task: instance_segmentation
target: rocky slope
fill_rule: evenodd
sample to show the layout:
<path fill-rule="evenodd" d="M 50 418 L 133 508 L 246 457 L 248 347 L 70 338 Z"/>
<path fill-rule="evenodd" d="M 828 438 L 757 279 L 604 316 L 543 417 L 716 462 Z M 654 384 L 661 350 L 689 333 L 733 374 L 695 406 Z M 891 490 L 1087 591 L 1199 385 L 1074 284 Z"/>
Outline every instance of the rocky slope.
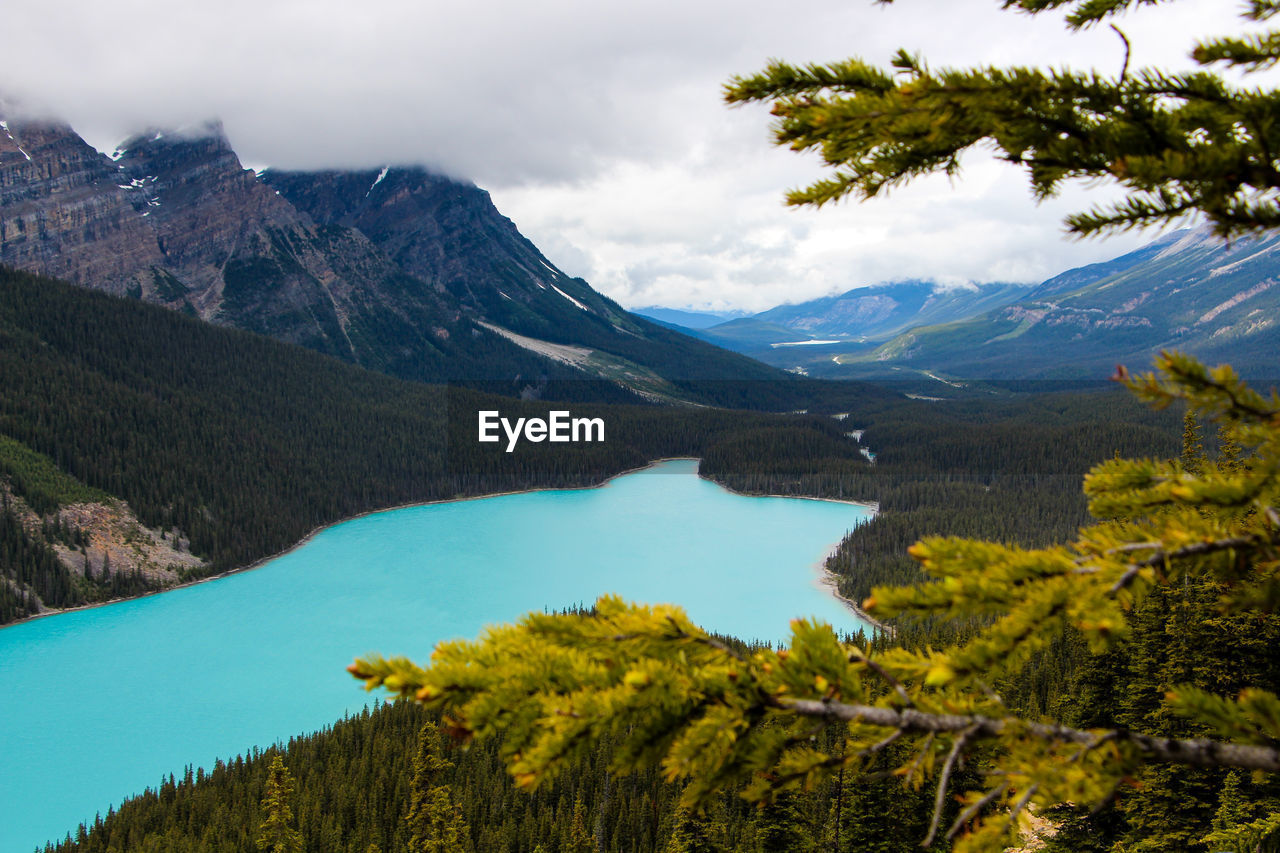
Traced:
<path fill-rule="evenodd" d="M 7 122 L 0 115 L 0 263 L 33 270 L 79 282 L 96 282 L 99 288 L 121 295 L 164 259 L 153 229 L 145 222 L 146 201 L 121 174 L 122 170 L 78 137 L 68 126 L 50 123 Z"/>
<path fill-rule="evenodd" d="M 127 503 L 118 499 L 68 504 L 43 517 L 36 513 L 19 497 L 13 494 L 10 485 L 0 480 L 0 492 L 18 516 L 29 535 L 39 538 L 52 548 L 61 564 L 75 577 L 101 581 L 113 574 L 139 574 L 149 588 L 163 588 L 175 585 L 190 575 L 199 574 L 206 566 L 206 562 L 190 552 L 187 540 L 177 531 L 166 532 L 144 526 Z M 78 540 L 74 546 L 45 535 L 45 531 L 54 525 L 64 536 Z M 39 611 L 50 609 L 41 605 Z"/>

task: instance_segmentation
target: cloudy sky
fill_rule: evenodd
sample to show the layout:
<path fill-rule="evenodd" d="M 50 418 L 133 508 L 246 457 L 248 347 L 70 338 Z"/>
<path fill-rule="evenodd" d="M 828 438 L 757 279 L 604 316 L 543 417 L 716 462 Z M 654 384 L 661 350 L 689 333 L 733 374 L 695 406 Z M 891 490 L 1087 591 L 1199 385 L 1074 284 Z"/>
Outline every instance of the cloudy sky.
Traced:
<path fill-rule="evenodd" d="M 921 52 L 933 65 L 1048 64 L 1119 72 L 1123 43 L 1106 27 L 1069 35 L 1058 16 L 1003 13 L 998 0 L 899 0 L 888 6 L 865 0 L 491 0 L 441 3 L 434 0 L 191 0 L 44 0 L 6 6 L 0 84 L 9 97 L 59 115 L 103 150 L 146 126 L 176 126 L 218 116 L 245 163 L 293 168 L 422 163 L 478 183 L 554 263 L 628 306 L 761 309 L 883 281 L 918 277 L 943 282 L 1041 280 L 1070 267 L 1118 255 L 1152 236 L 1136 235 L 1080 242 L 1063 237 L 1062 216 L 1099 200 L 1106 188 L 1074 188 L 1048 203 L 1034 204 L 1022 175 L 978 152 L 968 157 L 960 180 L 926 179 L 877 201 L 809 211 L 784 208 L 781 193 L 821 174 L 814 159 L 771 147 L 767 107 L 725 108 L 720 89 L 729 76 L 754 72 L 773 56 L 798 63 L 858 56 L 884 64 L 899 46 Z M 1236 30 L 1240 0 L 1179 0 L 1117 21 L 1133 43 L 1132 64 L 1188 65 L 1185 56 L 1194 38 Z"/>

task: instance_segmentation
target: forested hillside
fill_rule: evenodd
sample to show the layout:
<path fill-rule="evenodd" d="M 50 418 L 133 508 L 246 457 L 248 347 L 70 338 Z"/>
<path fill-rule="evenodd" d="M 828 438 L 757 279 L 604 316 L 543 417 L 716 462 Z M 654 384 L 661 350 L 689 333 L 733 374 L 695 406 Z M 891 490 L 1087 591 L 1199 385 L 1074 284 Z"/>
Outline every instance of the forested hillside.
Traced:
<path fill-rule="evenodd" d="M 1023 393 L 1007 397 L 943 401 L 869 401 L 839 422 L 842 440 L 809 433 L 800 441 L 773 426 L 743 431 L 707 450 L 701 473 L 735 489 L 875 501 L 881 511 L 871 522 L 852 531 L 827 565 L 838 577 L 841 594 L 859 602 L 878 584 L 915 582 L 921 575 L 905 549 L 925 535 L 961 535 L 1035 546 L 1065 539 L 1089 518 L 1081 484 L 1086 471 L 1111 456 L 1167 456 L 1177 454 L 1178 417 L 1141 406 L 1120 389 L 1104 388 L 1090 391 Z M 856 430 L 858 445 L 874 453 L 875 465 L 867 465 L 840 453 Z M 739 460 L 756 460 L 745 468 Z"/>
<path fill-rule="evenodd" d="M 499 409 L 511 417 L 545 415 L 552 405 L 493 397 L 471 390 L 401 381 L 249 333 L 214 327 L 154 306 L 99 294 L 22 273 L 0 270 L 0 374 L 7 378 L 0 400 L 0 465 L 14 498 L 30 508 L 25 528 L 5 509 L 0 622 L 48 607 L 64 607 L 237 568 L 291 546 L 315 527 L 370 510 L 406 503 L 534 487 L 583 486 L 660 457 L 702 455 L 729 435 L 769 424 L 793 434 L 826 436 L 825 451 L 864 465 L 830 419 L 653 406 L 574 406 L 574 416 L 603 417 L 607 426 L 606 442 L 597 444 L 524 445 L 515 453 L 476 441 L 476 410 Z M 142 524 L 203 561 L 169 578 L 148 578 L 120 572 L 89 577 L 82 564 L 63 565 L 50 553 L 53 545 L 79 546 L 76 530 L 52 529 L 55 511 L 95 495 L 125 500 Z M 759 403 L 774 393 L 767 382 L 724 384 L 722 395 Z M 841 391 L 850 398 L 891 396 L 850 385 Z M 778 399 L 793 404 L 792 383 L 782 383 Z M 59 478 L 57 487 L 32 474 L 37 468 Z M 579 395 L 599 398 L 599 385 Z"/>

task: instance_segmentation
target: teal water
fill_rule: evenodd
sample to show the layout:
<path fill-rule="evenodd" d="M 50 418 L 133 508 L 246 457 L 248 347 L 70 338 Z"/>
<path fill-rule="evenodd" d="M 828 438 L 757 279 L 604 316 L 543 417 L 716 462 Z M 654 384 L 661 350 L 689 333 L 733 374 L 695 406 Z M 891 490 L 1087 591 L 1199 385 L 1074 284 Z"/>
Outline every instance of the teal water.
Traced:
<path fill-rule="evenodd" d="M 793 616 L 816 616 L 846 631 L 860 628 L 855 617 L 818 584 L 820 559 L 870 511 L 846 503 L 737 496 L 696 477 L 696 461 L 667 462 L 613 480 L 603 488 L 529 493 L 400 509 L 365 516 L 323 530 L 302 546 L 252 571 L 146 598 L 41 619 L 0 630 L 0 849 L 26 853 L 167 776 L 319 728 L 362 706 L 370 699 L 342 669 L 356 656 L 373 650 L 423 660 L 440 639 L 475 636 L 484 625 L 512 620 L 531 610 L 564 608 L 613 591 L 636 601 L 680 603 L 702 626 L 746 638 L 782 640 Z"/>

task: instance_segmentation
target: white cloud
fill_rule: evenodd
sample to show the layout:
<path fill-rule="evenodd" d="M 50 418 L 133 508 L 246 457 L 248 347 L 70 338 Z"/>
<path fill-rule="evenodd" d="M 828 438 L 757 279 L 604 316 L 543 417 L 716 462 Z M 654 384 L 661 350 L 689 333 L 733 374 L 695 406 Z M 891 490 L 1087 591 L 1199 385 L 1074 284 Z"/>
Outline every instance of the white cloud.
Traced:
<path fill-rule="evenodd" d="M 1068 36 L 1056 15 L 1033 17 L 1000 11 L 998 0 L 901 0 L 883 7 L 866 0 L 796 0 L 783 8 L 763 0 L 654 0 L 608 3 L 556 0 L 539 3 L 297 0 L 117 0 L 110 5 L 48 0 L 6 8 L 6 47 L 0 65 L 6 91 L 59 113 L 103 149 L 144 125 L 181 125 L 218 115 L 245 162 L 299 168 L 423 162 L 486 186 L 497 203 L 552 260 L 627 305 L 651 304 L 761 308 L 888 279 L 915 277 L 954 281 L 1040 278 L 1125 251 L 1142 238 L 1080 243 L 1063 239 L 1060 217 L 1097 199 L 1078 190 L 1037 208 L 1018 172 L 973 156 L 959 182 L 931 178 L 870 204 L 809 211 L 783 209 L 781 192 L 819 175 L 812 160 L 770 147 L 765 108 L 726 109 L 719 88 L 732 74 L 756 71 L 771 56 L 804 63 L 858 55 L 884 62 L 899 45 L 923 52 L 935 66 L 1022 63 L 1118 69 L 1124 55 L 1120 39 L 1106 27 Z M 1183 63 L 1191 38 L 1234 26 L 1237 0 L 1183 0 L 1119 20 L 1135 47 L 1131 65 Z"/>

